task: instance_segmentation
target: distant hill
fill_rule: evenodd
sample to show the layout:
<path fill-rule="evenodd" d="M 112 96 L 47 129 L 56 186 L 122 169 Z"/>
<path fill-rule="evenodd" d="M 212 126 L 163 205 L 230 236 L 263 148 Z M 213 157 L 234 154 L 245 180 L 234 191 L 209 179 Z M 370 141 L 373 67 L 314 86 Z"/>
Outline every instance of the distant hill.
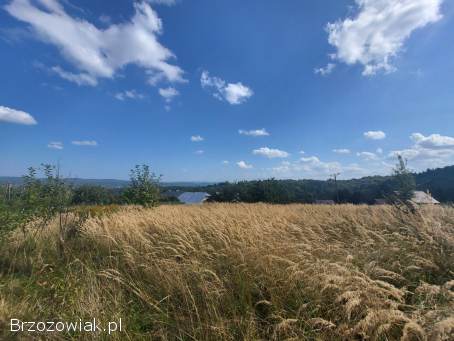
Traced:
<path fill-rule="evenodd" d="M 126 187 L 129 183 L 129 180 L 107 179 L 92 179 L 72 178 L 68 178 L 64 181 L 75 186 L 90 185 L 99 186 L 111 189 L 120 188 Z M 214 184 L 211 182 L 161 182 L 161 186 L 166 187 L 200 187 Z M 20 185 L 23 181 L 22 177 L 14 177 L 0 176 L 0 185 L 5 184 Z"/>
<path fill-rule="evenodd" d="M 429 190 L 436 199 L 442 202 L 454 202 L 454 166 L 450 166 L 442 168 L 434 169 L 430 169 L 422 173 L 416 174 L 415 178 L 417 185 L 417 189 L 424 191 Z"/>
<path fill-rule="evenodd" d="M 242 181 L 235 183 L 226 182 L 202 188 L 210 194 L 213 201 L 225 201 L 287 203 L 311 203 L 317 200 L 337 200 L 342 203 L 352 203 L 357 204 L 366 203 L 371 204 L 376 199 L 384 198 L 392 194 L 395 189 L 394 177 L 390 176 L 369 176 L 364 178 L 337 181 L 337 185 L 333 180 L 277 180 L 273 179 L 257 181 Z M 454 165 L 443 168 L 431 169 L 414 175 L 417 189 L 423 191 L 430 191 L 434 197 L 441 202 L 454 202 Z"/>
<path fill-rule="evenodd" d="M 100 186 L 107 188 L 120 188 L 124 187 L 128 185 L 129 181 L 124 180 L 110 179 L 90 179 L 72 178 L 68 178 L 64 181 L 75 186 L 89 185 L 93 185 Z M 0 185 L 4 184 L 21 185 L 23 181 L 22 177 L 10 177 L 0 176 Z"/>
<path fill-rule="evenodd" d="M 317 199 L 322 200 L 334 200 L 337 196 L 333 180 L 273 180 L 273 191 L 287 198 L 284 202 L 310 202 Z M 170 189 L 182 189 L 186 191 L 206 191 L 212 194 L 222 191 L 226 201 L 236 200 L 237 193 L 243 193 L 239 199 L 248 202 L 260 201 L 263 181 L 244 181 L 237 183 L 184 182 L 162 182 L 161 186 Z M 339 198 L 340 202 L 351 202 L 356 203 L 373 202 L 374 198 L 380 198 L 392 188 L 392 176 L 370 176 L 356 179 L 338 181 Z M 454 202 L 454 165 L 442 168 L 430 169 L 423 172 L 414 174 L 418 190 L 425 191 L 429 190 L 436 199 L 442 202 Z M 130 181 L 113 179 L 91 179 L 69 178 L 67 182 L 77 187 L 84 185 L 96 185 L 111 189 L 124 188 Z M 19 185 L 23 182 L 21 177 L 0 177 L 0 184 L 8 184 Z"/>

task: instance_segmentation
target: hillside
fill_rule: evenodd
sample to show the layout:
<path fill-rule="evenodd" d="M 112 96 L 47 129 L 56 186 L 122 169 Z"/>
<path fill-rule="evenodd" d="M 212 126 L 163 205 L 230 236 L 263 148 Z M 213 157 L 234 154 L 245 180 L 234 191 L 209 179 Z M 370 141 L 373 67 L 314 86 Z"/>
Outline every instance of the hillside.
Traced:
<path fill-rule="evenodd" d="M 334 200 L 343 203 L 352 203 L 356 204 L 367 203 L 371 204 L 375 199 L 387 197 L 397 189 L 392 176 L 371 176 L 358 179 L 344 180 L 338 180 L 337 184 L 332 180 L 323 181 L 319 180 L 277 180 L 273 179 L 256 181 L 243 181 L 236 183 L 223 183 L 203 188 L 212 195 L 213 201 L 228 202 L 236 201 L 247 202 L 296 203 L 311 203 L 317 200 Z M 454 202 L 454 166 L 444 167 L 414 174 L 417 190 L 430 191 L 436 199 L 442 202 Z"/>
<path fill-rule="evenodd" d="M 417 174 L 416 177 L 417 188 L 424 191 L 428 189 L 433 195 L 438 200 L 442 202 L 454 202 L 454 166 L 450 166 L 448 167 L 430 170 Z"/>
<path fill-rule="evenodd" d="M 316 200 L 337 200 L 342 203 L 373 203 L 375 199 L 384 197 L 394 190 L 393 178 L 389 176 L 371 176 L 358 179 L 344 180 L 338 180 L 337 185 L 331 180 L 324 181 L 320 180 L 268 180 L 244 181 L 233 183 L 228 182 L 215 184 L 207 182 L 161 182 L 162 192 L 174 189 L 179 189 L 185 191 L 206 191 L 212 195 L 212 200 L 220 202 L 232 202 L 237 201 L 246 202 L 297 203 L 310 203 Z M 425 191 L 429 190 L 439 202 L 454 202 L 454 165 L 442 168 L 434 169 L 414 174 L 415 179 L 418 190 Z M 112 190 L 120 190 L 128 185 L 129 181 L 110 179 L 88 179 L 71 178 L 64 180 L 76 187 L 84 185 L 99 186 Z M 19 185 L 23 179 L 19 177 L 0 177 L 0 185 L 8 183 Z"/>

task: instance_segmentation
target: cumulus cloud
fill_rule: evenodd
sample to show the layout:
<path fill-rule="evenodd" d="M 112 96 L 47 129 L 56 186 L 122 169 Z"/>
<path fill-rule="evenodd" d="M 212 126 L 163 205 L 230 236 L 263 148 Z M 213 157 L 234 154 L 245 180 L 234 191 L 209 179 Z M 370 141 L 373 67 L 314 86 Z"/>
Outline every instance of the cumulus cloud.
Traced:
<path fill-rule="evenodd" d="M 276 167 L 273 167 L 272 170 L 273 172 L 282 173 L 287 173 L 291 171 L 291 167 L 292 165 L 290 162 L 286 161 L 282 161 L 281 164 Z"/>
<path fill-rule="evenodd" d="M 74 83 L 80 86 L 95 86 L 98 84 L 97 79 L 89 74 L 85 73 L 74 73 L 63 70 L 60 66 L 55 66 L 49 69 L 57 75 L 66 80 Z"/>
<path fill-rule="evenodd" d="M 352 152 L 348 149 L 344 149 L 345 148 L 341 149 L 333 149 L 333 152 L 337 154 L 349 154 Z"/>
<path fill-rule="evenodd" d="M 350 65 L 359 64 L 363 65 L 363 75 L 370 76 L 380 71 L 391 72 L 395 70 L 391 60 L 402 51 L 405 42 L 415 30 L 440 20 L 442 16 L 440 11 L 443 0 L 355 0 L 357 7 L 357 15 L 327 25 L 327 30 L 329 35 L 328 42 L 337 49 L 332 58 Z"/>
<path fill-rule="evenodd" d="M 251 136 L 256 137 L 267 136 L 271 135 L 267 132 L 265 128 L 261 128 L 263 129 L 251 130 L 243 130 L 241 129 L 237 132 L 241 135 Z"/>
<path fill-rule="evenodd" d="M 386 134 L 382 131 L 368 131 L 363 134 L 363 135 L 365 138 L 373 140 L 381 140 L 386 138 Z"/>
<path fill-rule="evenodd" d="M 424 148 L 433 149 L 454 148 L 454 138 L 447 136 L 443 136 L 439 134 L 434 134 L 427 136 L 422 135 L 424 134 L 418 133 L 413 133 L 410 138 L 415 142 L 417 146 Z"/>
<path fill-rule="evenodd" d="M 378 160 L 378 158 L 376 154 L 371 152 L 359 152 L 358 151 L 357 156 L 367 161 L 373 161 Z"/>
<path fill-rule="evenodd" d="M 196 136 L 191 136 L 190 140 L 193 142 L 199 142 L 204 141 L 204 138 L 203 137 L 199 135 L 194 135 Z"/>
<path fill-rule="evenodd" d="M 71 16 L 57 0 L 14 0 L 4 7 L 8 13 L 17 19 L 26 23 L 36 32 L 39 39 L 59 48 L 63 57 L 82 73 L 73 73 L 62 70 L 59 66 L 52 69 L 63 78 L 81 85 L 96 85 L 98 78 L 113 78 L 118 70 L 129 64 L 133 64 L 144 69 L 151 80 L 165 79 L 170 82 L 184 82 L 182 69 L 168 62 L 176 56 L 158 41 L 158 37 L 162 32 L 162 22 L 155 11 L 145 2 L 134 2 L 134 16 L 128 21 L 111 25 L 104 29 L 101 29 L 84 19 Z"/>
<path fill-rule="evenodd" d="M 200 155 L 204 154 L 204 150 L 198 150 L 194 152 L 196 155 Z"/>
<path fill-rule="evenodd" d="M 236 83 L 227 83 L 223 80 L 217 77 L 211 77 L 208 71 L 203 71 L 201 77 L 201 82 L 202 88 L 209 89 L 213 91 L 213 96 L 221 101 L 226 100 L 229 104 L 234 105 L 242 104 L 254 94 L 252 90 L 248 87 L 244 85 L 240 82 Z"/>
<path fill-rule="evenodd" d="M 242 169 L 251 169 L 254 167 L 250 164 L 248 164 L 244 161 L 239 161 L 238 163 L 237 161 L 237 166 Z"/>
<path fill-rule="evenodd" d="M 272 149 L 267 147 L 263 147 L 258 149 L 253 150 L 253 154 L 263 156 L 271 159 L 272 158 L 286 158 L 290 155 L 289 154 L 288 152 L 277 149 Z"/>
<path fill-rule="evenodd" d="M 115 94 L 115 98 L 121 101 L 123 101 L 127 99 L 142 99 L 146 97 L 142 94 L 133 89 L 131 90 L 127 90 L 123 92 L 120 92 Z"/>
<path fill-rule="evenodd" d="M 160 96 L 162 96 L 168 104 L 169 103 L 175 98 L 175 97 L 179 95 L 179 92 L 173 87 L 169 87 L 165 88 L 160 88 L 159 91 Z"/>
<path fill-rule="evenodd" d="M 110 16 L 103 14 L 99 17 L 99 21 L 102 23 L 106 24 L 110 24 L 112 20 L 112 18 Z"/>
<path fill-rule="evenodd" d="M 394 159 L 399 155 L 411 162 L 413 167 L 417 168 L 420 170 L 427 168 L 441 167 L 453 164 L 454 162 L 454 137 L 439 135 L 441 134 L 433 134 L 426 136 L 420 133 L 414 133 L 409 137 L 415 144 L 410 148 L 392 151 L 388 154 L 388 158 Z"/>
<path fill-rule="evenodd" d="M 318 157 L 314 156 L 308 157 L 302 157 L 299 162 L 295 164 L 294 168 L 299 171 L 303 171 L 309 173 L 319 172 L 319 173 L 327 175 L 327 174 L 335 172 L 341 172 L 342 168 L 341 164 L 337 162 L 325 162 L 321 161 Z"/>
<path fill-rule="evenodd" d="M 83 146 L 94 147 L 98 146 L 98 145 L 97 141 L 91 140 L 76 140 L 71 142 L 73 143 L 71 144 L 78 146 Z"/>
<path fill-rule="evenodd" d="M 223 163 L 221 164 L 228 165 L 230 162 L 226 160 L 225 160 L 221 162 Z"/>
<path fill-rule="evenodd" d="M 251 89 L 239 82 L 240 83 L 229 83 L 224 89 L 224 96 L 227 101 L 231 104 L 240 104 L 244 102 L 250 97 L 253 95 L 253 91 Z"/>
<path fill-rule="evenodd" d="M 336 65 L 332 63 L 328 63 L 325 67 L 319 68 L 314 69 L 314 73 L 317 74 L 319 74 L 323 76 L 326 76 L 332 73 L 334 70 L 336 66 Z"/>
<path fill-rule="evenodd" d="M 61 150 L 65 147 L 63 147 L 63 143 L 61 142 L 50 142 L 47 146 L 48 148 L 53 149 Z"/>
<path fill-rule="evenodd" d="M 23 111 L 18 110 L 3 106 L 0 106 L 0 121 L 25 125 L 36 125 L 37 121 L 28 113 Z"/>
<path fill-rule="evenodd" d="M 377 173 L 378 169 L 371 170 L 365 169 L 354 163 L 346 165 L 343 165 L 338 162 L 328 162 L 320 160 L 317 156 L 311 156 L 307 157 L 303 157 L 296 161 L 292 162 L 284 161 L 279 165 L 270 170 L 277 176 L 286 178 L 291 177 L 298 178 L 305 177 L 315 179 L 325 179 L 329 177 L 334 173 L 341 173 L 344 178 L 360 177 L 374 172 Z"/>

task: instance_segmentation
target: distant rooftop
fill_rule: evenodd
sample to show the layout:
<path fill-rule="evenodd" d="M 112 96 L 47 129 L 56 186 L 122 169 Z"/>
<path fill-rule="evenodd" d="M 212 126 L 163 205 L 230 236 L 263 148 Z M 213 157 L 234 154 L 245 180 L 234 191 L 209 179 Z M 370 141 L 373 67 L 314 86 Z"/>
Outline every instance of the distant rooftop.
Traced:
<path fill-rule="evenodd" d="M 208 193 L 204 192 L 185 192 L 178 196 L 179 201 L 185 204 L 200 204 L 206 201 L 210 196 Z"/>
<path fill-rule="evenodd" d="M 433 198 L 430 193 L 421 191 L 414 191 L 411 201 L 416 204 L 440 204 L 440 202 Z"/>

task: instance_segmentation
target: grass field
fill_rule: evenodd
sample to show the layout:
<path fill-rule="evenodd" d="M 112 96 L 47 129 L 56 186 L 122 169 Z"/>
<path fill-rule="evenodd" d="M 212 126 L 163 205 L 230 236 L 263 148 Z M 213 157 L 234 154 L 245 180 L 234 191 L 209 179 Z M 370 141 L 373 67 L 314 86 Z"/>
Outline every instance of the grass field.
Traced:
<path fill-rule="evenodd" d="M 116 212 L 91 218 L 86 223 L 82 234 L 65 241 L 63 253 L 57 247 L 57 226 L 51 226 L 35 235 L 18 232 L 5 241 L 0 250 L 0 339 L 33 339 L 196 340 L 454 340 L 454 208 L 428 206 L 415 214 L 407 214 L 390 207 L 289 205 L 285 206 L 258 204 L 209 204 L 202 206 L 163 206 L 153 209 L 123 208 Z M 123 320 L 123 331 L 111 335 L 83 333 L 10 333 L 9 328 L 10 318 L 33 321 L 90 319 L 94 317 L 102 321 Z"/>

